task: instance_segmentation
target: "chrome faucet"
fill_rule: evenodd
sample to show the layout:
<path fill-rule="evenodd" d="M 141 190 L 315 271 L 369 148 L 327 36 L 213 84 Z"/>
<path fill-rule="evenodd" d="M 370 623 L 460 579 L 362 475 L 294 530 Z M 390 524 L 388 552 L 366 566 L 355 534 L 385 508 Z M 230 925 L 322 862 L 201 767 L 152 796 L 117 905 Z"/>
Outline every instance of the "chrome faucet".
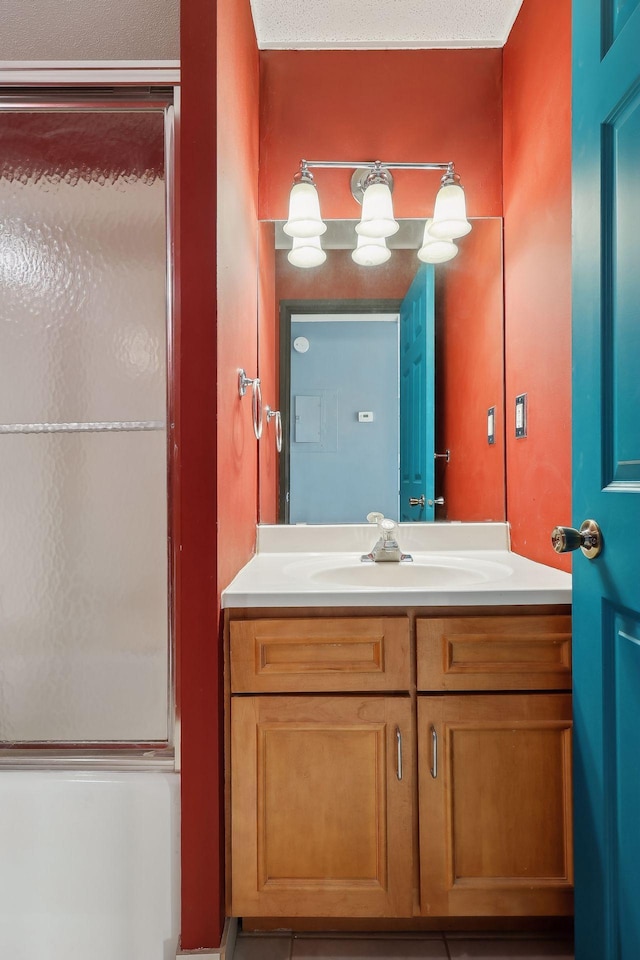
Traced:
<path fill-rule="evenodd" d="M 409 562 L 413 559 L 411 555 L 402 553 L 399 546 L 396 536 L 397 525 L 395 521 L 385 517 L 380 512 L 372 512 L 367 515 L 367 522 L 377 524 L 380 535 L 370 553 L 361 556 L 362 562 Z"/>

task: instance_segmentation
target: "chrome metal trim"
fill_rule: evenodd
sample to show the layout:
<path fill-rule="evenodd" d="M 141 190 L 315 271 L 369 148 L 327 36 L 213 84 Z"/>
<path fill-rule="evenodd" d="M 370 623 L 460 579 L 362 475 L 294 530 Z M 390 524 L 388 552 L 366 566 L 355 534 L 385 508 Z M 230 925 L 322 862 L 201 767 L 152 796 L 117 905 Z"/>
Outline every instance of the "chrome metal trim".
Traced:
<path fill-rule="evenodd" d="M 12 748 L 0 747 L 0 769 L 79 770 L 165 770 L 176 771 L 175 752 L 169 747 L 150 747 L 143 749 L 102 750 L 98 747 L 91 749 L 69 749 L 54 744 L 49 748 L 25 749 L 21 747 Z"/>
<path fill-rule="evenodd" d="M 256 377 L 253 381 L 252 388 L 252 415 L 254 434 L 257 440 L 261 440 L 263 424 L 263 409 L 261 387 L 261 383 L 260 378 Z"/>
<path fill-rule="evenodd" d="M 396 162 L 374 161 L 328 161 L 304 160 L 300 162 L 303 163 L 308 167 L 325 168 L 365 168 L 369 170 L 374 169 L 378 164 L 382 169 L 443 170 L 447 170 L 452 166 L 451 162 L 436 163 L 428 162 Z"/>
<path fill-rule="evenodd" d="M 254 434 L 257 440 L 261 440 L 262 432 L 263 408 L 261 388 L 261 382 L 259 377 L 251 378 L 247 376 L 243 367 L 238 370 L 238 392 L 240 398 L 244 397 L 248 386 L 252 386 L 252 418 Z"/>
<path fill-rule="evenodd" d="M 113 422 L 80 422 L 60 423 L 0 424 L 0 434 L 26 434 L 59 433 L 100 432 L 121 432 L 158 431 L 166 429 L 166 421 L 117 421 Z"/>
<path fill-rule="evenodd" d="M 0 61 L 0 85 L 13 86 L 69 86 L 126 85 L 137 84 L 174 86 L 180 84 L 180 61 L 176 60 L 160 61 Z"/>
<path fill-rule="evenodd" d="M 173 102 L 165 106 L 165 188 L 166 222 L 166 410 L 167 417 L 166 454 L 167 556 L 167 626 L 168 630 L 167 711 L 167 729 L 169 743 L 173 744 L 175 752 L 174 767 L 179 769 L 179 725 L 177 721 L 175 601 L 177 593 L 175 585 L 176 569 L 174 528 L 173 523 L 174 514 L 175 476 L 173 455 L 175 448 L 175 339 L 177 335 L 176 317 L 177 307 L 177 288 L 176 273 L 178 268 L 177 193 L 176 183 L 178 162 L 177 141 L 180 89 L 176 86 L 173 91 Z"/>
<path fill-rule="evenodd" d="M 118 100 L 110 94 L 103 99 L 84 99 L 80 98 L 53 100 L 44 99 L 40 96 L 33 98 L 23 93 L 14 100 L 10 100 L 5 97 L 0 104 L 0 109 L 4 112 L 19 112 L 28 109 L 44 113 L 70 112 L 77 113 L 111 112 L 126 113 L 158 111 L 166 107 L 166 99 L 142 98 Z M 0 88 L 0 97 L 2 92 Z"/>

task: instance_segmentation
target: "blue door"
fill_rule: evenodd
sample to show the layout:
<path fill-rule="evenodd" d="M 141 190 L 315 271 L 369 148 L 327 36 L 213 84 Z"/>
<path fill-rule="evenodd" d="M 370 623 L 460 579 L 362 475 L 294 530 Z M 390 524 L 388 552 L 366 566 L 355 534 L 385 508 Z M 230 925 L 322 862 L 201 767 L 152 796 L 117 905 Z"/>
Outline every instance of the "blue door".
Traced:
<path fill-rule="evenodd" d="M 434 521 L 435 476 L 434 465 L 435 440 L 434 338 L 434 266 L 423 264 L 419 269 L 401 306 L 400 319 L 400 521 Z M 410 499 L 421 501 L 424 505 L 410 505 Z"/>
<path fill-rule="evenodd" d="M 640 279 L 640 5 L 639 0 L 574 0 L 573 159 L 574 208 L 573 351 L 574 526 L 591 517 L 601 525 L 604 542 L 603 554 L 591 561 L 576 552 L 574 562 L 574 637 L 576 956 L 579 960 L 636 960 L 640 955 Z"/>
<path fill-rule="evenodd" d="M 289 443 L 289 522 L 294 523 L 346 523 L 363 522 L 369 512 L 378 511 L 396 520 L 398 514 L 399 452 L 398 314 L 327 315 L 292 317 L 290 384 L 291 425 Z M 293 345 L 300 337 L 306 341 L 306 350 L 299 352 Z"/>

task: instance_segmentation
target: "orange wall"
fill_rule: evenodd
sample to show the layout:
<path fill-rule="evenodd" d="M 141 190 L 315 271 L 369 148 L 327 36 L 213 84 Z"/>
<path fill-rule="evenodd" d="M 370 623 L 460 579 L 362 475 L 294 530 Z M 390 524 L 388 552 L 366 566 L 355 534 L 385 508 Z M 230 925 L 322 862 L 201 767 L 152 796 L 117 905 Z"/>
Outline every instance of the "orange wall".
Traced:
<path fill-rule="evenodd" d="M 254 550 L 258 495 L 258 452 L 252 424 L 250 392 L 241 399 L 238 393 L 238 369 L 243 367 L 250 378 L 257 376 L 257 283 L 258 269 L 257 246 L 257 205 L 259 62 L 249 0 L 222 0 L 218 4 L 218 139 L 217 162 L 218 217 L 217 304 L 218 358 L 218 440 L 219 474 L 218 497 L 219 588 L 224 589 Z"/>
<path fill-rule="evenodd" d="M 503 329 L 502 224 L 498 218 L 475 220 L 471 233 L 459 241 L 460 253 L 456 258 L 436 268 L 437 430 L 437 447 L 439 452 L 450 449 L 451 458 L 448 464 L 441 460 L 436 462 L 436 492 L 445 496 L 444 512 L 438 516 L 465 521 L 505 520 L 505 484 Z M 496 442 L 490 446 L 487 439 L 487 409 L 496 406 Z"/>
<path fill-rule="evenodd" d="M 571 90 L 571 0 L 557 0 L 550 19 L 548 0 L 525 0 L 504 51 L 504 191 L 505 271 L 508 518 L 512 526 L 512 549 L 537 561 L 569 569 L 569 558 L 556 555 L 550 547 L 550 532 L 556 524 L 570 522 L 571 391 L 570 334 L 571 244 L 571 167 L 570 116 Z M 528 437 L 514 438 L 514 397 L 522 393 L 528 394 Z"/>
<path fill-rule="evenodd" d="M 501 192 L 502 96 L 501 89 L 502 51 L 494 49 L 477 50 L 271 51 L 261 52 L 260 217 L 266 219 L 286 219 L 289 188 L 301 158 L 312 160 L 454 161 L 468 193 L 469 216 L 501 216 Z M 395 178 L 394 209 L 398 217 L 430 216 L 439 181 L 437 173 L 405 172 Z M 349 191 L 350 171 L 321 169 L 314 172 L 320 189 L 323 216 L 330 218 L 359 217 L 359 208 Z"/>
<path fill-rule="evenodd" d="M 261 56 L 260 155 L 260 217 L 266 219 L 285 219 L 290 185 L 301 159 L 416 161 L 454 161 L 466 188 L 469 216 L 499 217 L 502 213 L 502 51 L 484 50 L 372 51 L 262 51 Z M 399 272 L 402 251 L 396 251 L 390 262 L 372 272 L 362 271 L 362 284 L 354 290 L 351 260 L 347 272 L 341 269 L 339 251 L 328 251 L 328 260 L 321 268 L 303 271 L 289 266 L 284 253 L 277 253 L 278 279 L 277 300 L 331 297 L 403 297 L 415 272 L 415 255 L 409 255 L 407 269 Z M 404 171 L 395 178 L 394 209 L 398 217 L 430 217 L 440 174 Z M 324 218 L 357 218 L 359 209 L 349 190 L 350 171 L 318 169 L 315 173 Z M 504 518 L 504 506 L 494 505 L 497 476 L 494 468 L 503 454 L 488 454 L 493 469 L 478 471 L 477 506 L 468 501 L 462 516 L 469 519 L 489 515 Z M 472 395 L 467 404 L 475 410 L 485 407 L 485 398 Z M 260 478 L 269 484 L 269 498 L 276 487 L 266 466 Z M 261 337 L 261 370 L 263 349 L 269 350 L 267 337 Z M 484 326 L 473 324 L 467 342 Z M 484 509 L 479 504 L 487 501 L 486 491 L 492 506 Z M 469 384 L 475 389 L 479 378 Z"/>

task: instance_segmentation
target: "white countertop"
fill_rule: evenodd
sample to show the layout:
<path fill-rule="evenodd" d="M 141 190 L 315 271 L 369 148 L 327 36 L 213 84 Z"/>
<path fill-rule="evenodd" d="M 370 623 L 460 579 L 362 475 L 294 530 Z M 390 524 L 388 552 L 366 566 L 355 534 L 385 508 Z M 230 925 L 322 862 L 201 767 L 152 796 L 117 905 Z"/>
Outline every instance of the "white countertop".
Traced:
<path fill-rule="evenodd" d="M 381 563 L 361 564 L 360 557 L 371 550 L 377 538 L 376 527 L 369 524 L 308 526 L 259 525 L 257 538 L 258 552 L 240 571 L 222 594 L 222 606 L 226 608 L 272 607 L 457 606 L 542 604 L 569 604 L 571 600 L 571 575 L 510 552 L 508 524 L 493 523 L 435 523 L 431 524 L 399 524 L 397 537 L 402 550 L 413 555 L 414 564 Z"/>

